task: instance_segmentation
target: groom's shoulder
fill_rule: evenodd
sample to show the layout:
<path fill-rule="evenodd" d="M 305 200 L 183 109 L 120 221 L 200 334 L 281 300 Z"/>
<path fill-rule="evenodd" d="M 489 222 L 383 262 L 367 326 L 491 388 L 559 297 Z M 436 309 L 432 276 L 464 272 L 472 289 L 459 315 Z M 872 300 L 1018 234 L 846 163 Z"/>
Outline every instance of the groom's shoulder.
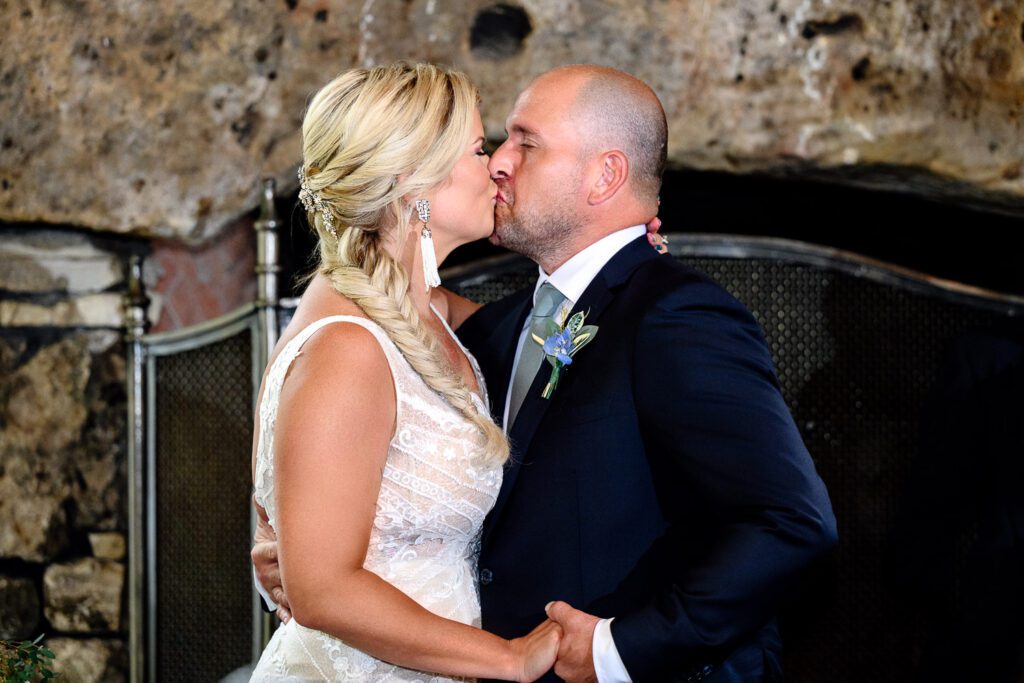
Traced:
<path fill-rule="evenodd" d="M 693 266 L 675 257 L 666 255 L 647 262 L 637 270 L 630 282 L 630 287 L 636 290 L 647 292 L 656 301 L 687 301 L 693 303 L 705 302 L 723 304 L 745 308 L 728 290 L 707 274 Z"/>
<path fill-rule="evenodd" d="M 509 316 L 514 314 L 532 294 L 533 286 L 522 289 L 495 301 L 484 304 L 466 320 L 458 330 L 459 336 L 486 334 L 506 320 Z"/>
<path fill-rule="evenodd" d="M 636 272 L 630 282 L 631 298 L 625 305 L 640 311 L 638 325 L 644 329 L 661 330 L 678 330 L 677 326 L 689 327 L 698 326 L 707 333 L 722 335 L 721 344 L 731 344 L 737 339 L 757 340 L 759 348 L 764 346 L 763 332 L 753 313 L 725 287 L 700 270 L 673 257 L 665 256 L 649 262 Z"/>

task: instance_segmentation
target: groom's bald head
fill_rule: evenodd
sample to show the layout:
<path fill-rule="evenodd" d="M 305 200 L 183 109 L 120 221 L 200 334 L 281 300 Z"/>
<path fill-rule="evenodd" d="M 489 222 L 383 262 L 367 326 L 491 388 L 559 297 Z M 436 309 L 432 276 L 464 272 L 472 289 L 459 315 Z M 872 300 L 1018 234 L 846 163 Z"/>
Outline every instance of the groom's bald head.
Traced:
<path fill-rule="evenodd" d="M 531 88 L 548 86 L 562 88 L 574 94 L 570 111 L 578 130 L 582 155 L 587 157 L 609 149 L 619 149 L 627 156 L 630 166 L 630 184 L 639 200 L 653 200 L 658 194 L 667 158 L 667 125 L 665 113 L 657 96 L 646 83 L 626 73 L 613 68 L 590 65 L 569 65 L 546 72 L 533 81 Z"/>

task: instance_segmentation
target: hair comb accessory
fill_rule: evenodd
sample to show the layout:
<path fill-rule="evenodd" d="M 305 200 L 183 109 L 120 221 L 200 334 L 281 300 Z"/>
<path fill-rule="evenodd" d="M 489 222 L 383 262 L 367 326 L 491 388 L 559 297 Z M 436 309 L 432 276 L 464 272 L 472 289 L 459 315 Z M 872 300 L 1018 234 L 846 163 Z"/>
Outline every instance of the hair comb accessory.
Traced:
<path fill-rule="evenodd" d="M 418 199 L 415 203 L 415 208 L 419 218 L 423 224 L 421 232 L 421 257 L 425 284 L 428 290 L 441 284 L 438 270 L 436 254 L 432 238 L 432 234 L 428 224 L 430 217 L 430 201 L 425 199 Z"/>
<path fill-rule="evenodd" d="M 311 189 L 306 178 L 302 166 L 298 170 L 298 177 L 300 185 L 299 199 L 308 213 L 320 213 L 323 224 L 333 237 L 338 238 L 338 233 L 334 223 L 333 218 L 326 204 L 318 192 Z"/>

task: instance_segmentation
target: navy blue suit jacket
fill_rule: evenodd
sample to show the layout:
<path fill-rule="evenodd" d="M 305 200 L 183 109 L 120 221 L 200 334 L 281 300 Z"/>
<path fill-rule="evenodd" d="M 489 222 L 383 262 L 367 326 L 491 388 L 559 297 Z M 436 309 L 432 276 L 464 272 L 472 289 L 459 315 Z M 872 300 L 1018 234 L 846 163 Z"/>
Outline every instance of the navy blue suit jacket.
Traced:
<path fill-rule="evenodd" d="M 774 612 L 799 572 L 836 542 L 835 522 L 828 496 L 782 397 L 763 335 L 749 312 L 717 284 L 669 256 L 658 256 L 643 237 L 627 245 L 602 269 L 573 309 L 590 312 L 586 322 L 600 327 L 596 339 L 578 353 L 550 399 L 540 397 L 551 367 L 544 362 L 510 432 L 513 454 L 496 504 L 485 523 L 480 562 L 483 627 L 507 638 L 523 635 L 543 620 L 545 603 L 558 598 L 599 617 L 616 617 L 611 627 L 615 644 L 634 681 L 690 680 L 760 681 L 778 670 L 778 644 Z M 502 416 L 519 333 L 532 304 L 532 288 L 484 307 L 460 327 L 459 335 L 479 361 L 488 384 L 494 415 Z"/>

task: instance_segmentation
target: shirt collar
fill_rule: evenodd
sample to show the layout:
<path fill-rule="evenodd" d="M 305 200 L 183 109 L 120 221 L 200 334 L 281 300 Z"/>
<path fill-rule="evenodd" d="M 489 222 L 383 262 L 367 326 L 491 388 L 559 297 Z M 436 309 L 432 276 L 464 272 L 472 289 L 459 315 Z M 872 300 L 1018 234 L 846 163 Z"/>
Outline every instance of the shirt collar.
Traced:
<path fill-rule="evenodd" d="M 642 224 L 621 229 L 610 234 L 595 242 L 574 255 L 549 275 L 538 267 L 539 274 L 534 293 L 534 305 L 537 292 L 544 282 L 549 281 L 574 305 L 599 272 L 613 256 L 629 243 L 646 233 L 646 226 Z"/>

